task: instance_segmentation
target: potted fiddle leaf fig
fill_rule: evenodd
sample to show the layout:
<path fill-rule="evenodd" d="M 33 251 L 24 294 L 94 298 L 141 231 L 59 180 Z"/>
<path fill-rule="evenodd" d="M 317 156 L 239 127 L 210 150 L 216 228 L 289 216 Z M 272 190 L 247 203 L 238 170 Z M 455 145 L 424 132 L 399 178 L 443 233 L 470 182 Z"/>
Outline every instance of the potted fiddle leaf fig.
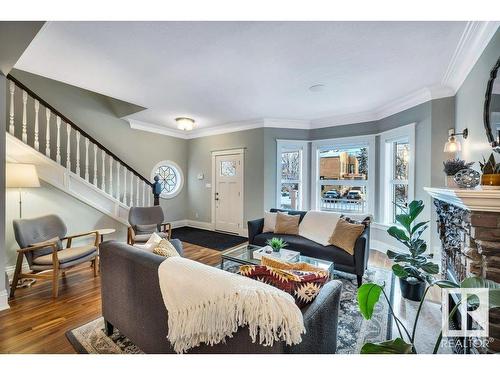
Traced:
<path fill-rule="evenodd" d="M 423 211 L 424 207 L 423 202 L 414 200 L 406 207 L 399 206 L 403 213 L 396 216 L 396 222 L 400 224 L 399 226 L 391 226 L 387 231 L 390 236 L 394 238 L 406 247 L 409 252 L 397 252 L 389 250 L 387 252 L 388 257 L 396 263 L 392 267 L 393 272 L 399 279 L 401 292 L 403 297 L 415 301 L 419 301 L 422 299 L 425 289 L 427 283 L 431 284 L 434 280 L 433 275 L 439 274 L 439 266 L 429 260 L 428 256 L 424 255 L 427 248 L 427 243 L 421 237 L 424 232 L 428 227 L 428 221 L 416 222 L 418 215 Z"/>

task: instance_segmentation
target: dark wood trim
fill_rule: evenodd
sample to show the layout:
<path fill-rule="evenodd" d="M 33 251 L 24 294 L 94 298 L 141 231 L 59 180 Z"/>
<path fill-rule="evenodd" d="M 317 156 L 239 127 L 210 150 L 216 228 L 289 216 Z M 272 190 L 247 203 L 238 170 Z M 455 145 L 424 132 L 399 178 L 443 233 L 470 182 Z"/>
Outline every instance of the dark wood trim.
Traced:
<path fill-rule="evenodd" d="M 498 141 L 492 131 L 490 121 L 490 113 L 491 98 L 493 86 L 495 80 L 497 76 L 498 70 L 500 67 L 500 58 L 499 58 L 490 73 L 490 77 L 488 81 L 485 97 L 484 111 L 483 114 L 484 125 L 488 141 L 494 150 L 495 151 L 500 153 L 500 145 Z"/>
<path fill-rule="evenodd" d="M 55 114 L 60 117 L 63 121 L 70 125 L 73 129 L 77 131 L 84 137 L 89 139 L 89 141 L 97 145 L 101 149 L 139 178 L 144 182 L 151 187 L 154 185 L 133 168 L 126 163 L 89 134 L 83 130 L 72 121 L 61 113 L 35 93 L 14 77 L 8 73 L 7 78 L 15 83 L 18 87 L 27 92 L 30 96 L 39 101 L 40 104 L 49 109 Z"/>

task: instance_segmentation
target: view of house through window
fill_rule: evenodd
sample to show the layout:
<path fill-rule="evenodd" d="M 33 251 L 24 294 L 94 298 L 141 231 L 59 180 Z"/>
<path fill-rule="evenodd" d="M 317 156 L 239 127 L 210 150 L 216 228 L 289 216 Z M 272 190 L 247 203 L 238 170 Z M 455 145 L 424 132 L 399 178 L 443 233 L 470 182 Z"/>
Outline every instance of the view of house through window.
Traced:
<path fill-rule="evenodd" d="M 392 178 L 390 182 L 391 188 L 392 210 L 392 221 L 395 222 L 396 215 L 401 214 L 408 204 L 408 190 L 409 168 L 409 157 L 410 149 L 408 139 L 401 140 L 392 142 Z"/>
<path fill-rule="evenodd" d="M 281 153 L 281 173 L 280 192 L 281 196 L 280 203 L 281 208 L 288 209 L 301 209 L 301 180 L 302 150 L 283 150 Z"/>
<path fill-rule="evenodd" d="M 324 211 L 353 212 L 366 212 L 368 194 L 367 190 L 368 184 L 368 147 L 335 148 L 323 148 L 319 151 L 320 209 Z"/>

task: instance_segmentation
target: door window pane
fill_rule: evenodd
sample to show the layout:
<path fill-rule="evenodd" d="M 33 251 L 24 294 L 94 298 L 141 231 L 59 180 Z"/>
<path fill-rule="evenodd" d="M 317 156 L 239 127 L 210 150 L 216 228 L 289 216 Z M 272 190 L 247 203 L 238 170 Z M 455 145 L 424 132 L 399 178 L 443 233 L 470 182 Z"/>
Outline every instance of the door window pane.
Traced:
<path fill-rule="evenodd" d="M 392 189 L 392 193 L 393 215 L 393 222 L 395 222 L 396 215 L 404 213 L 404 209 L 408 206 L 408 184 L 393 184 Z"/>
<path fill-rule="evenodd" d="M 282 179 L 287 180 L 300 180 L 300 151 L 288 151 L 286 152 L 282 152 L 281 157 L 281 168 L 282 174 L 281 172 Z"/>
<path fill-rule="evenodd" d="M 407 141 L 405 142 L 394 142 L 394 158 L 393 179 L 398 180 L 408 180 L 409 164 L 409 145 Z"/>
<path fill-rule="evenodd" d="M 286 209 L 298 209 L 299 191 L 299 183 L 282 183 L 280 191 L 281 195 L 280 201 L 281 203 L 281 208 Z"/>
<path fill-rule="evenodd" d="M 234 161 L 221 161 L 220 164 L 220 175 L 222 176 L 231 177 L 236 175 L 236 162 Z"/>

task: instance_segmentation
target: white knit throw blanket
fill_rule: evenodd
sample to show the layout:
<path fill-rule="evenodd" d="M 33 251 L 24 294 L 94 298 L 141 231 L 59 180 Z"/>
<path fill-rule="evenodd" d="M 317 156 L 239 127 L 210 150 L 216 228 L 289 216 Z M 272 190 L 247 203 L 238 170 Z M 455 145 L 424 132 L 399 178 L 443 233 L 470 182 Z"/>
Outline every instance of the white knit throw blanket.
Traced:
<path fill-rule="evenodd" d="M 272 286 L 182 257 L 171 257 L 162 262 L 158 270 L 161 291 L 168 313 L 168 338 L 178 354 L 204 343 L 212 345 L 225 341 L 225 337 L 231 337 L 242 326 L 248 326 L 252 342 L 271 347 L 275 341 L 283 341 L 289 345 L 301 343 L 301 334 L 305 332 L 302 313 L 296 305 L 292 296 Z"/>

